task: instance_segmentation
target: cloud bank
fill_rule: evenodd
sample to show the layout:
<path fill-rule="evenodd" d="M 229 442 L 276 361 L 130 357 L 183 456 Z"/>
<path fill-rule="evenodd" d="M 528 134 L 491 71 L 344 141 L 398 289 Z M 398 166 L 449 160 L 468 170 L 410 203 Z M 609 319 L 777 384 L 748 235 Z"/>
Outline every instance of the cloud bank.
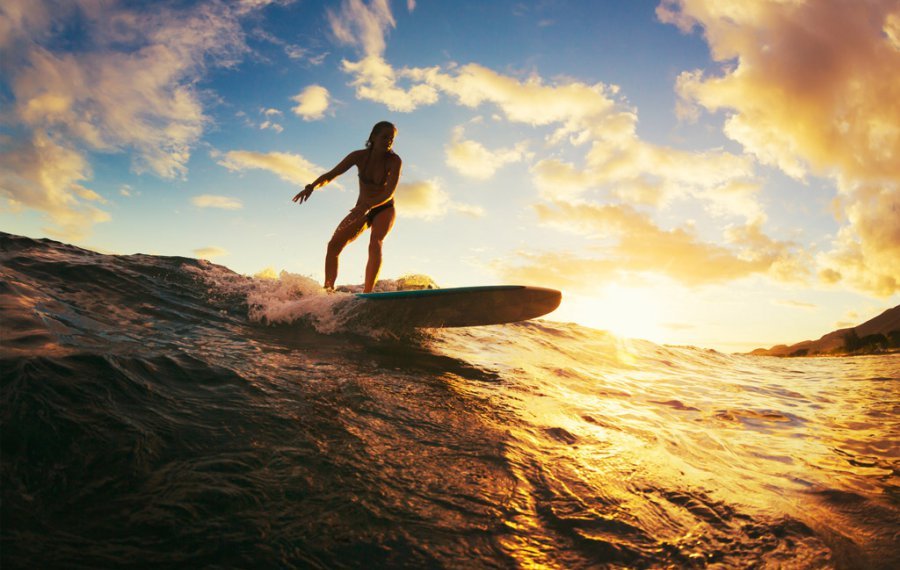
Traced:
<path fill-rule="evenodd" d="M 900 6 L 894 0 L 874 0 L 861 3 L 827 0 L 812 2 L 786 1 L 725 2 L 709 0 L 664 0 L 657 11 L 660 19 L 688 32 L 699 26 L 709 44 L 714 59 L 723 63 L 718 73 L 709 74 L 699 70 L 682 73 L 676 87 L 688 115 L 696 115 L 699 109 L 726 113 L 725 133 L 762 162 L 775 166 L 794 178 L 805 179 L 809 174 L 833 178 L 840 192 L 835 205 L 842 226 L 829 251 L 818 256 L 820 275 L 825 282 L 842 282 L 867 292 L 887 296 L 900 290 L 900 104 Z"/>
<path fill-rule="evenodd" d="M 91 178 L 88 152 L 131 152 L 136 173 L 149 172 L 167 179 L 184 176 L 192 147 L 198 142 L 208 121 L 195 82 L 209 66 L 231 66 L 246 49 L 238 18 L 253 7 L 242 3 L 233 7 L 215 2 L 182 9 L 165 6 L 144 10 L 119 2 L 36 0 L 5 0 L 0 11 L 0 66 L 4 86 L 13 98 L 2 110 L 2 120 L 13 128 L 17 136 L 2 141 L 0 194 L 12 208 L 24 206 L 44 212 L 55 227 L 49 230 L 63 238 L 81 239 L 94 223 L 109 219 L 109 214 L 96 206 L 97 198 L 82 185 Z M 75 42 L 63 41 L 72 21 L 78 21 L 84 37 Z"/>
<path fill-rule="evenodd" d="M 591 235 L 583 219 L 585 212 L 610 224 L 624 217 L 640 222 L 637 232 L 621 232 L 615 246 L 598 238 L 593 245 L 594 255 L 546 254 L 547 260 L 568 259 L 576 273 L 601 277 L 612 271 L 656 271 L 692 286 L 763 273 L 777 279 L 796 280 L 808 272 L 801 260 L 809 261 L 793 243 L 776 241 L 762 233 L 766 215 L 759 198 L 760 187 L 753 157 L 714 149 L 703 152 L 687 151 L 647 142 L 637 135 L 638 111 L 629 105 L 614 85 L 565 79 L 549 82 L 534 73 L 524 76 L 506 75 L 477 64 L 394 69 L 383 57 L 386 35 L 396 24 L 383 3 L 347 1 L 343 5 L 344 24 L 332 23 L 334 35 L 360 51 L 362 58 L 342 63 L 358 98 L 382 103 L 393 111 L 408 112 L 435 103 L 443 96 L 467 108 L 493 107 L 504 121 L 540 128 L 547 133 L 544 144 L 549 152 L 530 167 L 541 202 L 535 205 L 538 223 L 563 230 L 577 227 Z M 476 141 L 467 140 L 459 127 L 445 149 L 447 165 L 464 175 L 480 179 L 491 178 L 501 166 L 529 158 L 523 146 L 491 150 Z M 698 232 L 662 229 L 652 217 L 677 203 L 698 204 L 720 229 L 717 243 L 703 242 Z M 511 272 L 559 275 L 544 263 L 543 255 L 523 254 L 518 264 L 505 261 L 495 264 L 509 278 Z M 581 150 L 583 159 L 579 164 L 553 157 L 554 149 Z M 641 247 L 680 256 L 681 271 L 673 269 L 673 258 L 641 251 Z M 577 279 L 572 286 L 587 288 L 596 279 Z M 366 30 L 355 39 L 343 33 L 347 29 Z"/>
<path fill-rule="evenodd" d="M 700 28 L 720 69 L 684 71 L 675 84 L 682 118 L 697 118 L 702 111 L 725 113 L 724 134 L 742 145 L 747 154 L 739 155 L 716 149 L 698 153 L 650 143 L 636 135 L 637 110 L 629 107 L 615 86 L 567 80 L 549 83 L 535 74 L 522 78 L 502 74 L 477 64 L 395 69 L 384 60 L 385 35 L 396 25 L 385 2 L 345 2 L 343 13 L 352 28 L 364 32 L 354 39 L 333 21 L 335 35 L 359 49 L 362 59 L 342 62 L 359 98 L 383 103 L 394 111 L 411 111 L 447 96 L 464 107 L 494 106 L 507 121 L 551 129 L 547 144 L 586 148 L 581 164 L 550 157 L 537 160 L 532 169 L 542 199 L 566 213 L 566 204 L 585 203 L 590 207 L 609 205 L 626 207 L 649 214 L 686 200 L 702 205 L 711 220 L 718 220 L 722 238 L 713 245 L 742 260 L 730 274 L 697 270 L 701 280 L 763 272 L 776 278 L 795 279 L 815 268 L 824 283 L 843 283 L 869 293 L 887 296 L 900 290 L 900 104 L 900 7 L 893 0 L 874 0 L 862 6 L 837 0 L 815 2 L 754 0 L 663 0 L 657 10 L 658 18 L 687 32 Z M 788 242 L 779 242 L 762 234 L 766 219 L 756 167 L 757 162 L 775 167 L 801 181 L 812 175 L 832 178 L 839 192 L 835 205 L 841 227 L 830 248 L 813 259 Z M 447 148 L 447 164 L 482 179 L 492 176 L 500 159 L 478 143 L 455 136 Z M 730 240 L 736 226 L 759 237 L 747 245 L 763 248 L 752 253 Z M 659 266 L 658 270 L 685 282 L 697 281 Z M 703 247 L 715 266 L 725 258 Z"/>

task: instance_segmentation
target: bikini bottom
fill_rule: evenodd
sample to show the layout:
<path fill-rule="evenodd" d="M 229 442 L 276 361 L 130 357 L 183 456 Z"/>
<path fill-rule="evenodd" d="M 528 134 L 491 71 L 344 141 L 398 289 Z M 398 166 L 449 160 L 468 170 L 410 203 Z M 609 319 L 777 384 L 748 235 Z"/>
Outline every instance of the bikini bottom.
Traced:
<path fill-rule="evenodd" d="M 369 210 L 366 214 L 367 221 L 369 226 L 372 225 L 375 218 L 379 213 L 383 211 L 394 207 L 394 200 L 392 199 L 383 204 Z"/>

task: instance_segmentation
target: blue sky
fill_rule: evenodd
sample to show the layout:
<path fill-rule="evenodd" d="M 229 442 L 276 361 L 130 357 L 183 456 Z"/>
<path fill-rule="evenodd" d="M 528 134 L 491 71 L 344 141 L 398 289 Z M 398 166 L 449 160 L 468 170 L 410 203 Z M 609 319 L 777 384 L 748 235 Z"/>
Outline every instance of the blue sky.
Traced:
<path fill-rule="evenodd" d="M 12 0 L 0 6 L 0 175 L 0 228 L 13 233 L 57 239 L 101 251 L 204 257 L 246 274 L 290 272 L 321 280 L 325 242 L 356 198 L 355 174 L 350 172 L 300 206 L 290 202 L 294 192 L 362 144 L 375 121 L 389 119 L 400 127 L 394 148 L 404 160 L 396 226 L 386 242 L 382 278 L 426 273 L 442 286 L 524 283 L 560 288 L 566 293 L 556 318 L 657 341 L 737 350 L 816 337 L 834 328 L 860 322 L 900 302 L 900 111 L 896 105 L 900 59 L 900 10 L 894 2 L 876 0 L 854 8 L 840 1 L 566 1 L 518 2 L 359 1 L 127 2 Z M 361 284 L 366 251 L 364 237 L 344 252 L 338 283 Z"/>

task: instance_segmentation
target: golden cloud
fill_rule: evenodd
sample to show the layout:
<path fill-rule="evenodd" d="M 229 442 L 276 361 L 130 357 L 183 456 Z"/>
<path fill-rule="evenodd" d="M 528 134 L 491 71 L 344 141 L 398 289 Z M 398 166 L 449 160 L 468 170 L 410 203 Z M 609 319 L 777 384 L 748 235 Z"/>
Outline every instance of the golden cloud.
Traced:
<path fill-rule="evenodd" d="M 75 241 L 85 238 L 92 225 L 110 220 L 109 214 L 87 202 L 105 202 L 101 196 L 80 184 L 91 177 L 90 167 L 83 155 L 57 139 L 37 130 L 31 140 L 14 143 L 10 137 L 0 137 L 0 194 L 5 198 L 10 209 L 15 211 L 25 207 L 43 212 L 54 226 L 43 229 L 49 234 L 61 239 Z"/>
<path fill-rule="evenodd" d="M 715 58 L 724 64 L 719 75 L 708 76 L 698 71 L 682 73 L 676 85 L 685 105 L 698 105 L 710 111 L 724 110 L 728 115 L 724 132 L 761 160 L 800 180 L 810 174 L 834 177 L 848 215 L 831 252 L 819 256 L 821 278 L 827 282 L 844 281 L 865 291 L 887 296 L 900 290 L 900 104 L 900 41 L 900 6 L 894 0 L 875 0 L 861 4 L 834 0 L 813 2 L 740 2 L 664 0 L 657 12 L 662 21 L 673 23 L 686 31 L 700 25 Z"/>
<path fill-rule="evenodd" d="M 617 278 L 625 274 L 649 272 L 665 275 L 687 285 L 698 285 L 723 282 L 758 274 L 767 274 L 779 279 L 793 280 L 803 277 L 805 265 L 794 244 L 772 240 L 761 233 L 758 226 L 753 224 L 732 229 L 722 239 L 729 247 L 702 241 L 691 227 L 685 227 L 666 230 L 656 225 L 649 216 L 625 205 L 600 205 L 581 203 L 558 202 L 552 205 L 540 204 L 536 206 L 539 222 L 588 237 L 594 244 L 591 255 L 562 254 L 555 252 L 539 254 L 522 254 L 523 264 L 499 263 L 495 266 L 505 277 L 549 281 L 552 285 L 576 290 L 589 291 L 598 280 Z"/>
<path fill-rule="evenodd" d="M 407 183 L 401 182 L 398 186 L 395 193 L 398 215 L 411 218 L 430 219 L 441 217 L 452 211 L 457 211 L 472 216 L 478 217 L 483 216 L 483 210 L 479 207 L 452 201 L 447 193 L 441 189 L 438 182 L 430 180 Z"/>
<path fill-rule="evenodd" d="M 305 184 L 315 180 L 323 170 L 300 155 L 282 152 L 275 152 L 263 153 L 251 151 L 229 151 L 217 163 L 232 171 L 241 171 L 251 169 L 260 169 L 269 171 L 274 173 L 284 180 L 293 184 Z M 333 185 L 339 185 L 335 181 Z"/>
<path fill-rule="evenodd" d="M 512 148 L 501 148 L 493 150 L 488 149 L 476 141 L 465 139 L 462 127 L 454 129 L 453 140 L 445 147 L 446 157 L 446 164 L 461 174 L 471 178 L 485 180 L 490 178 L 504 165 L 520 161 L 526 156 L 525 145 L 519 144 Z"/>

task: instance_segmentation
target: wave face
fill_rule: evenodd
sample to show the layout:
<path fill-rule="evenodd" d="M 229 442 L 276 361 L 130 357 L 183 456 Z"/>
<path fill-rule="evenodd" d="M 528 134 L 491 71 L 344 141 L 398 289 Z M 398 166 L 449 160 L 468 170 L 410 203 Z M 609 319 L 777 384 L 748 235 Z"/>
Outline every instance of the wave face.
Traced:
<path fill-rule="evenodd" d="M 283 273 L 278 279 L 245 278 L 217 265 L 186 258 L 103 255 L 60 243 L 2 234 L 0 243 L 2 511 L 2 568 L 289 567 L 517 568 L 688 567 L 899 568 L 897 450 L 900 365 L 896 356 L 780 360 L 629 341 L 577 325 L 540 321 L 501 326 L 424 332 L 370 327 L 351 294 L 325 295 L 311 279 Z"/>

